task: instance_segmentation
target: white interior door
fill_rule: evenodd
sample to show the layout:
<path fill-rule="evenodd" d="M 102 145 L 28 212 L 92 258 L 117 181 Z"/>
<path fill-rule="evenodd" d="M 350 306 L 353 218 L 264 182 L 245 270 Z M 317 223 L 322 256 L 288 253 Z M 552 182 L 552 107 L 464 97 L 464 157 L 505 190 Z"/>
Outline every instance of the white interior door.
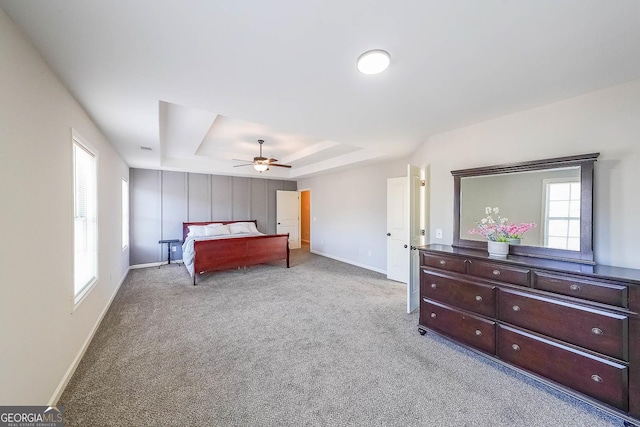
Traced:
<path fill-rule="evenodd" d="M 405 177 L 387 179 L 387 278 L 391 280 L 407 283 L 409 278 L 409 252 L 408 245 L 409 229 L 407 177 Z"/>
<path fill-rule="evenodd" d="M 416 247 L 423 244 L 423 238 L 421 234 L 421 193 L 423 188 L 421 184 L 422 178 L 422 173 L 420 168 L 412 165 L 408 165 L 408 186 L 409 210 L 408 214 L 409 220 L 409 234 L 410 256 L 409 280 L 407 288 L 407 312 L 410 313 L 419 307 L 420 266 L 419 253 Z"/>
<path fill-rule="evenodd" d="M 277 190 L 276 220 L 277 224 L 276 231 L 279 235 L 289 233 L 289 243 L 290 249 L 297 249 L 301 247 L 300 232 L 300 199 L 298 191 L 291 191 Z"/>

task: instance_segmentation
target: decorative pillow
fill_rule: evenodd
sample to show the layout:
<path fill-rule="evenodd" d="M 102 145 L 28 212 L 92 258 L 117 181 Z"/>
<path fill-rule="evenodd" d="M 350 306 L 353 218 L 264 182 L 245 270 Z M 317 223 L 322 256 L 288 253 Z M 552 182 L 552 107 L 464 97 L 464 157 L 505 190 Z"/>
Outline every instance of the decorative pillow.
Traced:
<path fill-rule="evenodd" d="M 226 235 L 231 234 L 231 232 L 228 225 L 218 224 L 214 224 L 216 225 L 210 225 L 205 227 L 205 230 L 206 236 L 213 236 Z"/>
<path fill-rule="evenodd" d="M 229 228 L 232 234 L 249 233 L 251 233 L 251 229 L 247 223 L 232 223 L 234 224 L 229 224 Z"/>

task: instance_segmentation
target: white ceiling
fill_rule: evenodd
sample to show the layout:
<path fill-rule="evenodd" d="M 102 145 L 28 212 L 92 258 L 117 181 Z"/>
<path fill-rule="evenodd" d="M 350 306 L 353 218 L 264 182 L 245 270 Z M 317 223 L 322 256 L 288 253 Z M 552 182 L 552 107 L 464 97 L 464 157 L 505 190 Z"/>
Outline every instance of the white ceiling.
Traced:
<path fill-rule="evenodd" d="M 233 158 L 249 160 L 258 155 L 257 139 L 265 139 L 264 154 L 294 166 L 290 169 L 274 168 L 262 175 L 266 178 L 294 179 L 409 155 L 433 134 L 640 78 L 640 1 L 636 0 L 333 0 L 311 1 L 287 0 L 236 1 L 168 0 L 113 0 L 98 2 L 82 0 L 0 0 L 0 4 L 33 43 L 131 167 L 253 176 L 259 175 L 250 167 L 237 167 Z M 392 66 L 381 75 L 369 76 L 358 73 L 354 61 L 364 51 L 377 48 L 389 51 Z"/>

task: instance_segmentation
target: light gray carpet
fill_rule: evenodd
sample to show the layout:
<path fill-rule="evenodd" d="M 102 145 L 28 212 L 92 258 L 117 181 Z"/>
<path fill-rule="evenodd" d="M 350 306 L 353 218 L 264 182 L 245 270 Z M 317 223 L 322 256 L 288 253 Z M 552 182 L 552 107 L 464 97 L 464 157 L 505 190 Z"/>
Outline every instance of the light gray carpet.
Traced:
<path fill-rule="evenodd" d="M 621 426 L 621 421 L 432 335 L 420 336 L 416 328 L 418 316 L 405 314 L 405 287 L 382 275 L 319 256 L 293 251 L 292 269 L 287 270 L 280 265 L 251 267 L 245 272 L 234 270 L 206 275 L 195 288 L 183 266 L 169 266 L 131 271 L 61 399 L 68 426 L 141 426 L 180 425 L 207 426 Z"/>

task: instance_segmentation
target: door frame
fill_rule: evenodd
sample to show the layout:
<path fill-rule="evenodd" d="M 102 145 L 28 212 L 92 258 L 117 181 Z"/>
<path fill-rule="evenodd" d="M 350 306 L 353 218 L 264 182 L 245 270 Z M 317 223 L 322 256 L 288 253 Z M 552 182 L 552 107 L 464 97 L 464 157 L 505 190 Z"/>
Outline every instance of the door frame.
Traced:
<path fill-rule="evenodd" d="M 409 234 L 407 238 L 410 247 L 409 254 L 409 278 L 407 284 L 407 313 L 411 313 L 419 307 L 420 289 L 420 259 L 416 247 L 424 245 L 426 241 L 428 211 L 427 207 L 428 197 L 427 199 L 428 183 L 426 178 L 427 172 L 427 166 L 418 166 L 407 164 L 407 186 Z M 412 168 L 418 172 L 418 195 L 417 200 L 412 192 Z M 418 231 L 417 241 L 412 241 L 411 231 L 412 229 L 412 218 L 417 219 L 417 224 L 414 224 Z"/>
<path fill-rule="evenodd" d="M 311 248 L 313 231 L 312 229 L 313 219 L 313 205 L 311 201 L 311 195 L 312 193 L 311 188 L 303 188 L 303 189 L 296 190 L 300 193 L 305 192 L 309 192 L 309 248 Z M 302 243 L 302 236 L 301 231 L 302 225 L 302 221 L 300 218 L 300 227 L 299 234 L 301 238 Z M 302 195 L 300 195 L 300 211 L 302 216 Z"/>

